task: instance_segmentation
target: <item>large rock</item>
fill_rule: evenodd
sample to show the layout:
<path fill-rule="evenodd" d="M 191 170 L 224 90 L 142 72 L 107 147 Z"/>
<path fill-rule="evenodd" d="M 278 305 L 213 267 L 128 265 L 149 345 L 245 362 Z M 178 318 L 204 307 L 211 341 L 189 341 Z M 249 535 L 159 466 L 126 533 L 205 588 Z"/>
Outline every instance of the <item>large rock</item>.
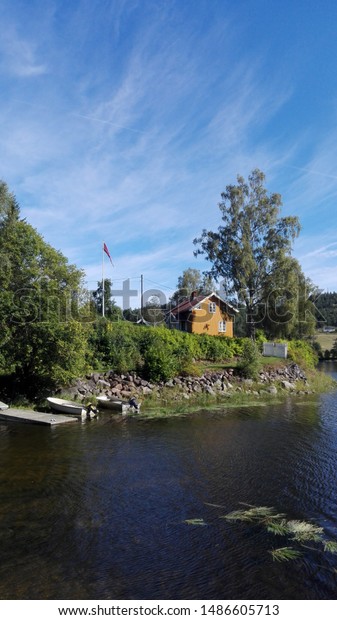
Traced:
<path fill-rule="evenodd" d="M 281 380 L 281 384 L 284 389 L 291 391 L 296 389 L 296 386 L 292 383 L 288 382 L 290 381 L 283 380 L 282 382 Z"/>

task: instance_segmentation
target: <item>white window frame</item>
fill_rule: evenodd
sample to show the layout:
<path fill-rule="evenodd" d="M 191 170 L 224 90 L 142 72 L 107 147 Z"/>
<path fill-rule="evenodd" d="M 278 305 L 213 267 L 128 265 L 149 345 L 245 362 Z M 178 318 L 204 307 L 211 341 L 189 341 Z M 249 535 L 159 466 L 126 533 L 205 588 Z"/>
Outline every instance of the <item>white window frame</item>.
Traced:
<path fill-rule="evenodd" d="M 218 332 L 221 333 L 226 333 L 227 323 L 226 321 L 222 320 L 223 321 L 219 321 L 218 326 Z"/>
<path fill-rule="evenodd" d="M 216 312 L 216 303 L 214 302 L 209 302 L 209 313 L 215 314 L 214 313 Z"/>

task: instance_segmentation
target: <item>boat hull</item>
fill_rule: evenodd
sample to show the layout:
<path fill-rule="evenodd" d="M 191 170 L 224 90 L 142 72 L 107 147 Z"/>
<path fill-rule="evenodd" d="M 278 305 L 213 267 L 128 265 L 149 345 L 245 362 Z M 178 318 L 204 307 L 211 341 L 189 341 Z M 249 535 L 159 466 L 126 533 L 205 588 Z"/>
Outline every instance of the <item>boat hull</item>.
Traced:
<path fill-rule="evenodd" d="M 107 397 L 103 396 L 97 396 L 97 403 L 99 408 L 109 409 L 109 410 L 121 413 L 126 413 L 131 410 L 130 404 L 126 402 L 119 399 L 111 399 Z"/>
<path fill-rule="evenodd" d="M 69 415 L 73 416 L 82 417 L 86 416 L 87 411 L 81 404 L 66 400 L 52 397 L 48 397 L 47 401 L 50 407 L 57 413 L 61 413 L 65 415 Z"/>

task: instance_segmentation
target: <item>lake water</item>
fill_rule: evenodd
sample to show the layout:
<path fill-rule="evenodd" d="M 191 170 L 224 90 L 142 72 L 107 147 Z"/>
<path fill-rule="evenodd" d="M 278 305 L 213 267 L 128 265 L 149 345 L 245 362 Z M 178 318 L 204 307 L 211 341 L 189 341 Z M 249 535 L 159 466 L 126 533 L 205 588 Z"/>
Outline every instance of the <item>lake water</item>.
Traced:
<path fill-rule="evenodd" d="M 330 538 L 337 539 L 337 392 L 316 397 L 292 398 L 276 405 L 203 411 L 190 417 L 148 421 L 104 414 L 97 420 L 52 428 L 24 425 L 0 425 L 0 540 L 1 546 L 0 599 L 337 599 L 337 555 L 319 553 L 308 549 L 300 560 L 283 563 L 273 562 L 269 549 L 286 545 L 283 538 L 274 536 L 255 526 L 228 522 L 218 517 L 247 504 L 274 506 L 292 519 L 309 520 L 323 527 Z M 207 526 L 188 525 L 186 519 L 203 518 Z M 325 368 L 337 378 L 337 365 L 330 363 Z M 209 506 L 216 503 L 224 508 Z"/>

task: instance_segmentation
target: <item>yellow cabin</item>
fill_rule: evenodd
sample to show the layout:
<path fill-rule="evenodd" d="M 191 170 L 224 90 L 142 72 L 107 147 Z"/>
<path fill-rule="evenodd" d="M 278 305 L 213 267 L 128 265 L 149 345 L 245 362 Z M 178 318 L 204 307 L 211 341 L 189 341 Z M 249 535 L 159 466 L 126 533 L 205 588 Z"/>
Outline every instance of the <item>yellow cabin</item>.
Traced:
<path fill-rule="evenodd" d="M 170 327 L 191 333 L 204 334 L 219 336 L 233 337 L 234 314 L 239 311 L 219 297 L 216 293 L 213 292 L 206 296 L 192 293 L 189 299 L 182 302 L 171 310 L 170 323 Z"/>

